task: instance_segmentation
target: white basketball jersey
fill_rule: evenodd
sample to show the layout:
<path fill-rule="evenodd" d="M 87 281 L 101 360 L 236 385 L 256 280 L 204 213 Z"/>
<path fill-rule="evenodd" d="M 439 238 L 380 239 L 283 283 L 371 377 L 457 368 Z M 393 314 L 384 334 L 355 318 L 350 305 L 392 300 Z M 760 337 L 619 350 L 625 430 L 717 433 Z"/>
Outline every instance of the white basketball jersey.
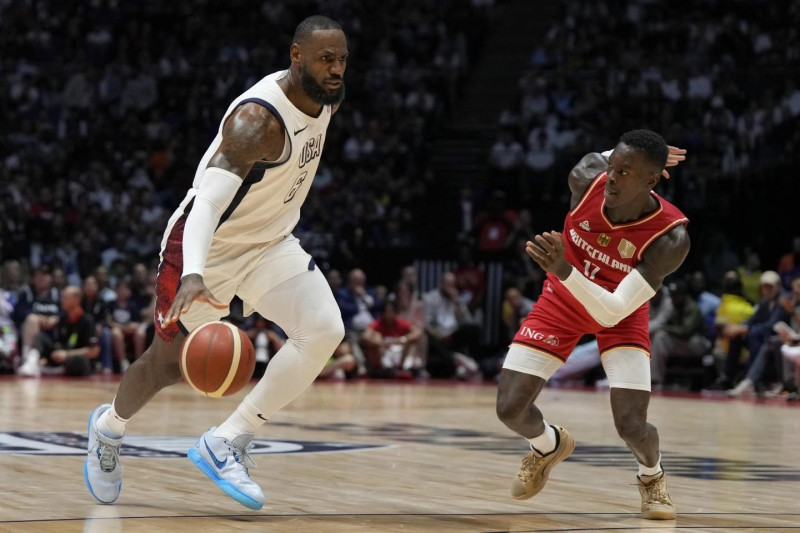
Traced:
<path fill-rule="evenodd" d="M 245 178 L 231 203 L 223 213 L 213 239 L 237 243 L 267 243 L 290 234 L 300 218 L 300 209 L 309 191 L 319 163 L 332 110 L 331 106 L 325 105 L 317 118 L 308 116 L 293 105 L 279 86 L 276 81 L 288 75 L 288 71 L 279 71 L 264 78 L 233 101 L 222 119 L 218 133 L 198 165 L 193 185 L 170 221 L 165 236 L 176 220 L 184 213 L 196 194 L 204 172 L 211 158 L 220 146 L 222 139 L 222 129 L 225 121 L 238 106 L 252 102 L 263 106 L 273 113 L 285 128 L 286 136 L 283 154 L 275 162 L 259 161 Z"/>

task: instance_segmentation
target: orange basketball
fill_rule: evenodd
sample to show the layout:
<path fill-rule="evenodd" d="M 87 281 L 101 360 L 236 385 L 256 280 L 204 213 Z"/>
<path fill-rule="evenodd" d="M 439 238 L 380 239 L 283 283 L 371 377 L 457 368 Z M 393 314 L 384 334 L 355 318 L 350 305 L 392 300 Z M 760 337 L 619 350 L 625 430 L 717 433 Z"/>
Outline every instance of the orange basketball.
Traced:
<path fill-rule="evenodd" d="M 207 396 L 217 398 L 233 394 L 242 389 L 252 378 L 255 367 L 255 357 L 253 344 L 243 331 L 230 323 L 217 321 L 205 324 L 192 331 L 183 342 L 180 355 L 180 367 L 183 377 L 193 389 Z"/>

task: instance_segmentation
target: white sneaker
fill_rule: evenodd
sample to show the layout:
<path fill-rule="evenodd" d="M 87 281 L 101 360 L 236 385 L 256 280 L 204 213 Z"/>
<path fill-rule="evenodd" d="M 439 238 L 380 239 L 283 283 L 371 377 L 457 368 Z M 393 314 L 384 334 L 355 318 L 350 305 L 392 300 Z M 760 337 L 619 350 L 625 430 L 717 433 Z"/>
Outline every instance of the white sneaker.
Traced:
<path fill-rule="evenodd" d="M 16 372 L 19 376 L 24 377 L 33 377 L 38 378 L 41 374 L 41 369 L 39 363 L 39 359 L 38 355 L 32 356 L 28 355 L 25 359 L 23 364 L 18 367 Z"/>
<path fill-rule="evenodd" d="M 264 495 L 261 489 L 251 478 L 249 474 L 249 467 L 256 467 L 249 455 L 254 435 L 250 433 L 243 434 L 230 441 L 213 435 L 216 428 L 212 427 L 203 434 L 197 442 L 194 448 L 190 449 L 187 454 L 190 460 L 225 493 L 240 503 L 251 509 L 258 510 L 262 508 L 265 501 Z"/>
<path fill-rule="evenodd" d="M 103 435 L 98 429 L 96 423 L 100 415 L 110 408 L 112 404 L 103 404 L 94 410 L 89 420 L 88 429 L 88 451 L 84 466 L 84 473 L 85 483 L 92 496 L 101 503 L 107 504 L 114 503 L 119 496 L 122 485 L 122 470 L 119 458 L 119 452 L 123 437 L 115 439 Z"/>
<path fill-rule="evenodd" d="M 751 395 L 755 394 L 755 390 L 754 383 L 750 379 L 746 378 L 733 388 L 727 391 L 727 395 L 733 397 L 739 397 L 745 395 Z"/>

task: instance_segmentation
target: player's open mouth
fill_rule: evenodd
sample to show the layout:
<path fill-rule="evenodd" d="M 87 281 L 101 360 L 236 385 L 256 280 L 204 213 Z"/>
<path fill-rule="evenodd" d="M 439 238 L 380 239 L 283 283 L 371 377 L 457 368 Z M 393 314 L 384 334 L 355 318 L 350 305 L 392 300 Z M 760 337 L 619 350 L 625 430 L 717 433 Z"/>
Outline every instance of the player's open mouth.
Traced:
<path fill-rule="evenodd" d="M 617 195 L 618 193 L 615 191 L 611 191 L 610 189 L 606 188 L 604 190 L 606 198 L 607 197 L 612 197 Z"/>

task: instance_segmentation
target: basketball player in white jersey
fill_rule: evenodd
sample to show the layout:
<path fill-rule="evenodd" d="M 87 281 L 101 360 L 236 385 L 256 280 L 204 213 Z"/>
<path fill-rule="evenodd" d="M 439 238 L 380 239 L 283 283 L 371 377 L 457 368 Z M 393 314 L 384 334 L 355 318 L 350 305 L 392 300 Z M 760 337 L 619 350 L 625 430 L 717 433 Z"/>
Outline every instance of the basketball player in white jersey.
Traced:
<path fill-rule="evenodd" d="M 347 40 L 338 22 L 316 15 L 298 24 L 290 50 L 291 67 L 267 76 L 232 102 L 221 122 L 219 132 L 201 160 L 191 189 L 171 218 L 164 235 L 157 285 L 156 335 L 153 344 L 125 373 L 113 404 L 103 404 L 90 415 L 88 453 L 84 468 L 85 483 L 93 496 L 102 503 L 113 503 L 120 494 L 122 479 L 119 451 L 127 421 L 161 389 L 182 380 L 178 363 L 181 342 L 193 328 L 228 315 L 228 303 L 236 294 L 244 301 L 246 314 L 254 310 L 278 324 L 290 338 L 271 361 L 264 376 L 227 420 L 203 434 L 189 454 L 190 460 L 227 494 L 249 508 L 260 509 L 266 500 L 259 486 L 250 478 L 248 467 L 253 464 L 248 453 L 254 431 L 279 410 L 296 398 L 311 384 L 345 335 L 340 312 L 325 278 L 292 234 L 318 166 L 328 124 L 346 94 L 343 80 L 348 54 Z"/>

